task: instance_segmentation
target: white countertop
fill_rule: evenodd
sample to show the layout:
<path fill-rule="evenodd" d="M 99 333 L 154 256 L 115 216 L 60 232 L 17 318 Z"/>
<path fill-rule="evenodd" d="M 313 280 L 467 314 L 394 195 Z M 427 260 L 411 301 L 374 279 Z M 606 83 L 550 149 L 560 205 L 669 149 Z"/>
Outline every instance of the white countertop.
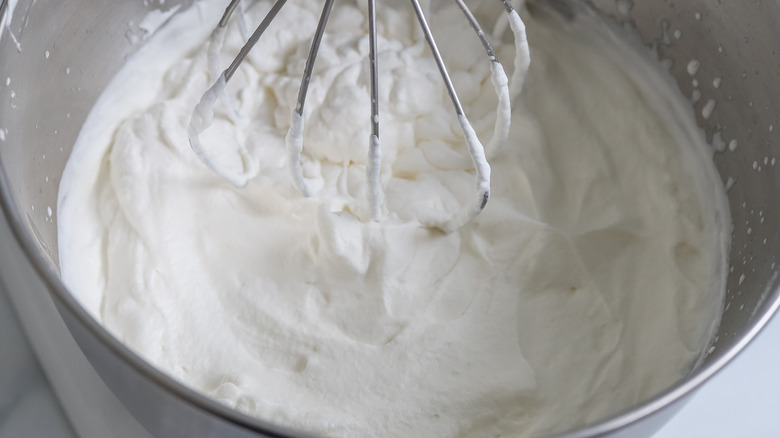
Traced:
<path fill-rule="evenodd" d="M 775 318 L 760 335 L 733 363 L 707 383 L 671 422 L 664 427 L 654 438 L 680 438 L 697 437 L 720 438 L 748 437 L 753 438 L 775 438 L 780 436 L 780 354 L 780 318 Z M 0 438 L 76 438 L 39 367 L 16 320 L 4 292 L 0 292 Z"/>

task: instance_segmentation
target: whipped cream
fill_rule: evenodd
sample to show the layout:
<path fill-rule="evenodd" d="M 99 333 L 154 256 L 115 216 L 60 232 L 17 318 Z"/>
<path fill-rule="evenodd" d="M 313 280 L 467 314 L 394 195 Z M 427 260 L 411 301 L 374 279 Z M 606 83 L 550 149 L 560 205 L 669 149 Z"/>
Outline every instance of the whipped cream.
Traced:
<path fill-rule="evenodd" d="M 368 41 L 364 1 L 335 3 L 306 99 L 301 170 L 312 196 L 304 197 L 290 177 L 285 142 L 305 60 L 319 13 L 318 1 L 290 1 L 225 88 L 226 100 L 216 91 L 213 124 L 200 134 L 203 148 L 220 167 L 247 179 L 239 189 L 205 166 L 190 147 L 187 130 L 193 109 L 216 78 L 209 76 L 208 38 L 225 4 L 201 1 L 177 15 L 134 55 L 99 99 L 84 126 L 62 178 L 59 196 L 59 250 L 63 281 L 91 314 L 122 342 L 174 378 L 245 413 L 302 431 L 343 437 L 530 436 L 582 426 L 646 400 L 682 377 L 700 359 L 718 322 L 723 299 L 729 219 L 724 192 L 691 111 L 662 72 L 640 52 L 599 34 L 576 33 L 544 15 L 524 17 L 532 61 L 522 95 L 514 100 L 509 139 L 487 150 L 492 169 L 491 202 L 475 221 L 448 234 L 427 226 L 455 215 L 474 193 L 474 170 L 458 120 L 409 5 L 381 1 L 377 13 L 382 127 L 382 221 L 374 221 L 367 203 Z M 489 139 L 495 131 L 497 100 L 483 49 L 458 8 L 446 5 L 431 12 L 430 23 L 476 136 Z M 237 25 L 227 28 L 218 64 L 227 65 L 244 42 Z M 498 57 L 510 65 L 517 52 L 510 35 L 493 43 Z M 247 26 L 254 27 L 271 5 L 262 0 L 246 8 Z M 506 13 L 500 4 L 479 10 L 493 20 Z"/>

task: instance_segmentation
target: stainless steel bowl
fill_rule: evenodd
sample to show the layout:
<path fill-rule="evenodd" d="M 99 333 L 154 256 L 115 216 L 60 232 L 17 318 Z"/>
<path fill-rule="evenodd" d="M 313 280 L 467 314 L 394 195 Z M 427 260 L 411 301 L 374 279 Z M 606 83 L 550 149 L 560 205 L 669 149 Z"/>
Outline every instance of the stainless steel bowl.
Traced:
<path fill-rule="evenodd" d="M 59 178 L 84 119 L 98 95 L 123 62 L 148 35 L 143 19 L 150 12 L 190 7 L 192 0 L 113 1 L 109 0 L 1 0 L 0 11 L 0 198 L 6 221 L 0 221 L 0 273 L 29 337 L 71 419 L 82 436 L 122 436 L 190 437 L 197 436 L 231 437 L 300 436 L 227 408 L 180 385 L 150 366 L 112 337 L 69 295 L 59 278 L 57 245 L 56 206 Z M 562 437 L 638 437 L 652 434 L 681 407 L 691 393 L 738 354 L 766 323 L 780 304 L 777 256 L 780 252 L 779 214 L 780 176 L 774 163 L 780 134 L 780 93 L 777 88 L 780 75 L 780 4 L 776 2 L 745 2 L 592 0 L 592 5 L 609 21 L 633 30 L 645 44 L 654 48 L 670 69 L 684 95 L 691 96 L 697 121 L 717 150 L 714 161 L 726 185 L 734 224 L 726 305 L 719 331 L 704 363 L 685 378 L 651 400 L 584 429 L 558 435 Z M 549 0 L 535 2 L 532 7 L 549 8 L 566 19 L 577 20 L 583 4 L 577 1 Z"/>

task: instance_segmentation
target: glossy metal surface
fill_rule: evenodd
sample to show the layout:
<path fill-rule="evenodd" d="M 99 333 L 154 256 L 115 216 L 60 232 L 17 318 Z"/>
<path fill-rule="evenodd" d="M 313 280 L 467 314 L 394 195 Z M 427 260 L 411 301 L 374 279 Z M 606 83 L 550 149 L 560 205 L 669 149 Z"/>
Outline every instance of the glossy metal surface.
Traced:
<path fill-rule="evenodd" d="M 148 36 L 142 21 L 149 11 L 179 7 L 177 1 L 43 0 L 2 1 L 6 12 L 0 37 L 0 200 L 9 226 L 0 226 L 0 243 L 13 254 L 0 262 L 0 273 L 46 368 L 77 366 L 57 360 L 62 354 L 85 357 L 118 399 L 154 437 L 224 436 L 229 437 L 288 436 L 287 431 L 232 411 L 181 386 L 140 360 L 99 326 L 66 291 L 59 279 L 56 232 L 56 203 L 59 178 L 80 127 L 95 99 L 127 56 Z M 780 219 L 776 199 L 780 199 L 780 173 L 774 165 L 780 132 L 780 93 L 777 85 L 780 74 L 780 5 L 776 2 L 743 2 L 593 0 L 593 4 L 620 25 L 635 29 L 646 45 L 655 47 L 686 96 L 691 96 L 699 123 L 717 148 L 715 161 L 724 182 L 732 185 L 728 192 L 734 223 L 727 301 L 719 334 L 705 363 L 683 381 L 652 400 L 595 425 L 560 437 L 647 437 L 677 410 L 690 392 L 721 368 L 751 340 L 779 305 L 777 256 L 780 252 Z M 550 7 L 568 19 L 578 19 L 580 1 L 549 0 L 532 3 L 531 9 Z M 96 398 L 90 408 L 101 414 L 110 406 Z M 43 330 L 37 321 L 54 321 L 57 334 Z M 51 342 L 60 337 L 71 342 Z M 75 349 L 74 338 L 84 353 Z"/>

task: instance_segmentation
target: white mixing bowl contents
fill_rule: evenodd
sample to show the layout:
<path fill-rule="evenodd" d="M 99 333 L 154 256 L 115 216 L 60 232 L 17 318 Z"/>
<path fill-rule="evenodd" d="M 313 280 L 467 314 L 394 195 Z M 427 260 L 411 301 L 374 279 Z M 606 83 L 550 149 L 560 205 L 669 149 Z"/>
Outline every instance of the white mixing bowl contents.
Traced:
<path fill-rule="evenodd" d="M 571 33 L 558 21 L 524 14 L 531 48 L 531 69 L 522 95 L 514 101 L 510 139 L 487 154 L 492 170 L 491 201 L 476 221 L 449 234 L 424 226 L 433 214 L 456 212 L 473 192 L 474 174 L 452 107 L 409 6 L 381 1 L 378 11 L 383 160 L 380 180 L 386 198 L 381 222 L 371 220 L 365 206 L 369 92 L 364 2 L 337 1 L 325 34 L 307 100 L 302 171 L 314 190 L 311 198 L 300 195 L 288 174 L 284 139 L 321 3 L 301 0 L 287 5 L 227 86 L 228 101 L 219 100 L 214 125 L 200 136 L 214 158 L 239 171 L 253 161 L 258 171 L 243 189 L 236 189 L 204 166 L 190 149 L 186 129 L 194 106 L 215 78 L 209 76 L 205 47 L 225 2 L 201 1 L 166 24 L 128 61 L 95 106 L 83 128 L 60 183 L 58 232 L 62 278 L 76 297 L 114 335 L 153 364 L 193 388 L 251 415 L 310 433 L 349 437 L 532 436 L 582 426 L 646 400 L 684 376 L 702 356 L 719 321 L 723 300 L 729 223 L 724 191 L 690 109 L 664 73 L 641 52 L 607 37 Z M 431 24 L 468 115 L 481 138 L 491 138 L 497 103 L 483 49 L 454 5 L 433 12 Z M 226 66 L 244 42 L 236 26 L 229 29 L 221 61 Z M 271 2 L 260 0 L 246 10 L 250 25 L 261 19 Z M 493 42 L 509 71 L 515 48 L 509 43 Z M 504 13 L 498 1 L 491 11 L 493 20 Z"/>

